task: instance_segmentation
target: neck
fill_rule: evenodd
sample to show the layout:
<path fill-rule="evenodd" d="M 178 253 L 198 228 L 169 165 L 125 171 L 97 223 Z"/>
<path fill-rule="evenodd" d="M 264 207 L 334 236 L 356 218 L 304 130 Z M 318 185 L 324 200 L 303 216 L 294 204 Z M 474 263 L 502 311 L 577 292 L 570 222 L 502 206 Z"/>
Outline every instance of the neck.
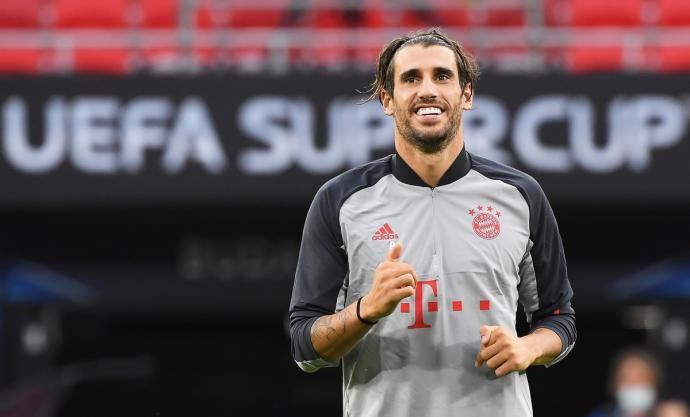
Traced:
<path fill-rule="evenodd" d="M 436 187 L 445 173 L 455 160 L 462 150 L 464 141 L 461 127 L 456 137 L 450 142 L 446 148 L 439 152 L 434 154 L 427 154 L 422 152 L 400 136 L 396 129 L 395 140 L 395 147 L 397 152 L 409 166 L 425 183 L 431 187 Z"/>

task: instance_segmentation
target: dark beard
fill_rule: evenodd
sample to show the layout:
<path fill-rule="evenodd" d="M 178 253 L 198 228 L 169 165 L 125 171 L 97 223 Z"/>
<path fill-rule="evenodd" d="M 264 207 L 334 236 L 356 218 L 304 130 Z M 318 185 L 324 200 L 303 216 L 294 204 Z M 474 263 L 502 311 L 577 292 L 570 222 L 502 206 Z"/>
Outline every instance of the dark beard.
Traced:
<path fill-rule="evenodd" d="M 434 154 L 443 151 L 457 134 L 461 123 L 461 113 L 456 116 L 450 118 L 450 122 L 447 129 L 436 136 L 432 137 L 425 137 L 418 131 L 412 128 L 410 124 L 409 118 L 396 118 L 396 125 L 398 130 L 403 138 L 417 149 L 426 154 Z"/>

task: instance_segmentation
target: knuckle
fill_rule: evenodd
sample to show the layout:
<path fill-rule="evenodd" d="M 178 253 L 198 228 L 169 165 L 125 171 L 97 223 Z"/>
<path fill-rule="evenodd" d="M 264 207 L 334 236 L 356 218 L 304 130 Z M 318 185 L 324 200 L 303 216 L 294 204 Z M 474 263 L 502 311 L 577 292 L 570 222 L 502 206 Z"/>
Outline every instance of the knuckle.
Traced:
<path fill-rule="evenodd" d="M 381 280 L 388 280 L 390 277 L 390 272 L 384 269 L 379 271 L 378 270 L 378 275 Z"/>
<path fill-rule="evenodd" d="M 410 264 L 404 263 L 402 265 L 404 268 L 404 270 L 409 272 L 410 273 L 414 273 L 414 269 Z"/>

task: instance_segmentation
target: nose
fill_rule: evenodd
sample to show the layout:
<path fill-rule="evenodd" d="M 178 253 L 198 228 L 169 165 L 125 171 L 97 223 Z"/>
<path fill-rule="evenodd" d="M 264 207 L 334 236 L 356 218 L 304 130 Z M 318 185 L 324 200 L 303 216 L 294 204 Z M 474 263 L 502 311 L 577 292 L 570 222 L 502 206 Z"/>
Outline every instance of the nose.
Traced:
<path fill-rule="evenodd" d="M 420 86 L 418 93 L 419 98 L 424 99 L 432 99 L 437 97 L 437 91 L 436 86 L 432 78 L 428 77 L 424 77 L 421 81 Z"/>

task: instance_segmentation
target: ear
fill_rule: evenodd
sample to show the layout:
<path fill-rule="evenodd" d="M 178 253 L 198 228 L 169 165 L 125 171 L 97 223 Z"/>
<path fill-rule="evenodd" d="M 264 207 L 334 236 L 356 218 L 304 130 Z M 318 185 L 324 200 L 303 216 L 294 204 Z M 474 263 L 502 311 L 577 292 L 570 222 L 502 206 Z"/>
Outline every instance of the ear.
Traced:
<path fill-rule="evenodd" d="M 384 114 L 390 116 L 394 114 L 393 103 L 393 99 L 391 95 L 385 90 L 382 90 L 381 95 L 381 101 L 383 105 Z"/>
<path fill-rule="evenodd" d="M 474 93 L 473 87 L 471 83 L 468 83 L 465 87 L 462 94 L 463 95 L 462 102 L 462 106 L 463 110 L 471 110 L 472 108 Z"/>

